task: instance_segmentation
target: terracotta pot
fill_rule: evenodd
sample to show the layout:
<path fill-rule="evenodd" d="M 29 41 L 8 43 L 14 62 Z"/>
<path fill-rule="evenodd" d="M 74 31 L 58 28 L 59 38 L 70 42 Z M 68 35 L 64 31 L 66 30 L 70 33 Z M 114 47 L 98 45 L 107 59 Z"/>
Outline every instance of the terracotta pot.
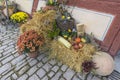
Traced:
<path fill-rule="evenodd" d="M 22 53 L 18 48 L 18 54 L 21 55 L 22 55 Z"/>
<path fill-rule="evenodd" d="M 28 56 L 32 58 L 36 58 L 38 55 L 38 51 L 34 51 L 36 52 L 28 53 Z"/>

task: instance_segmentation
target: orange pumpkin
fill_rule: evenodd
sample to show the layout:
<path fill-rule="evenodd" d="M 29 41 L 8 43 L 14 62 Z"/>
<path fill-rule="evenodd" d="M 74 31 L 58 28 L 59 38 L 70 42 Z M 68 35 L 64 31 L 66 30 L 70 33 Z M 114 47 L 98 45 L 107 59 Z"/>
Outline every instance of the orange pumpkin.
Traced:
<path fill-rule="evenodd" d="M 80 43 L 81 41 L 81 39 L 79 37 L 75 39 L 76 44 L 77 43 Z"/>

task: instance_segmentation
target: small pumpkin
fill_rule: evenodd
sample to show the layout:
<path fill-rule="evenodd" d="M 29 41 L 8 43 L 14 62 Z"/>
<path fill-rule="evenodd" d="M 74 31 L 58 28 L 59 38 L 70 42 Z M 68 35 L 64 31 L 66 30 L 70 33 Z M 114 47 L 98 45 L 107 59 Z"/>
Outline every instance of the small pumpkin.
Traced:
<path fill-rule="evenodd" d="M 81 39 L 82 42 L 85 43 L 90 43 L 91 42 L 89 37 L 87 36 L 83 36 Z"/>
<path fill-rule="evenodd" d="M 80 43 L 81 41 L 81 40 L 78 36 L 75 40 L 76 43 Z"/>
<path fill-rule="evenodd" d="M 76 50 L 80 49 L 79 44 L 78 46 L 77 44 L 73 46 L 75 50 Z"/>
<path fill-rule="evenodd" d="M 62 18 L 63 21 L 65 18 L 64 14 L 61 18 Z"/>
<path fill-rule="evenodd" d="M 79 42 L 79 47 L 82 48 L 84 46 L 80 43 Z"/>
<path fill-rule="evenodd" d="M 95 71 L 95 73 L 102 76 L 106 76 L 111 74 L 114 69 L 114 60 L 113 59 L 108 53 L 104 52 L 96 52 L 96 55 L 93 56 L 93 61 L 96 65 L 97 70 L 96 68 Z"/>
<path fill-rule="evenodd" d="M 81 37 L 81 42 L 86 43 L 86 39 L 82 38 Z"/>

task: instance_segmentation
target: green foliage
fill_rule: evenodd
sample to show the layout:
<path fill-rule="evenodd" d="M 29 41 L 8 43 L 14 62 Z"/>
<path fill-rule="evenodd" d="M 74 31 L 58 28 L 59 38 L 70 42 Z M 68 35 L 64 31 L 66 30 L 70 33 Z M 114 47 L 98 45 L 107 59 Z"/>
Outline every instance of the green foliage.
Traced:
<path fill-rule="evenodd" d="M 31 52 L 30 51 L 30 48 L 29 50 L 26 46 L 24 52 L 27 53 Z"/>
<path fill-rule="evenodd" d="M 49 5 L 53 6 L 57 3 L 53 0 L 48 0 L 47 3 L 47 5 Z"/>
<path fill-rule="evenodd" d="M 62 31 L 61 30 L 60 35 L 67 39 L 76 37 L 76 34 L 78 34 L 70 29 L 66 30 L 68 31 Z"/>
<path fill-rule="evenodd" d="M 53 24 L 53 30 L 52 31 L 48 31 L 48 37 L 52 39 L 53 39 L 59 35 L 60 31 L 61 30 L 57 27 L 56 20 Z"/>
<path fill-rule="evenodd" d="M 86 35 L 81 38 L 85 39 L 86 43 L 90 43 L 91 42 L 89 37 Z"/>
<path fill-rule="evenodd" d="M 63 37 L 67 37 L 65 38 L 69 37 L 70 33 L 67 31 L 62 31 L 62 33 L 61 33 Z"/>

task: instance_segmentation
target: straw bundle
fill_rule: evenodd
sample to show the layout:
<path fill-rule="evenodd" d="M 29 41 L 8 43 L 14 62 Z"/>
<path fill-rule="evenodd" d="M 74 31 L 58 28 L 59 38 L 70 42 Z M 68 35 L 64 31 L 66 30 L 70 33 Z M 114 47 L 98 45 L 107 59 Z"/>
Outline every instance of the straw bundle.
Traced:
<path fill-rule="evenodd" d="M 93 55 L 95 51 L 95 47 L 93 45 L 89 44 L 85 44 L 83 48 L 82 47 L 79 51 L 75 51 L 75 50 L 71 48 L 71 49 L 66 48 L 65 46 L 57 41 L 55 41 L 55 40 L 51 42 L 51 50 L 50 59 L 54 58 L 57 59 L 57 60 L 62 62 L 62 63 L 67 65 L 71 68 L 78 72 L 81 72 L 82 67 L 81 69 L 82 62 L 84 62 L 86 60 L 91 60 Z"/>

